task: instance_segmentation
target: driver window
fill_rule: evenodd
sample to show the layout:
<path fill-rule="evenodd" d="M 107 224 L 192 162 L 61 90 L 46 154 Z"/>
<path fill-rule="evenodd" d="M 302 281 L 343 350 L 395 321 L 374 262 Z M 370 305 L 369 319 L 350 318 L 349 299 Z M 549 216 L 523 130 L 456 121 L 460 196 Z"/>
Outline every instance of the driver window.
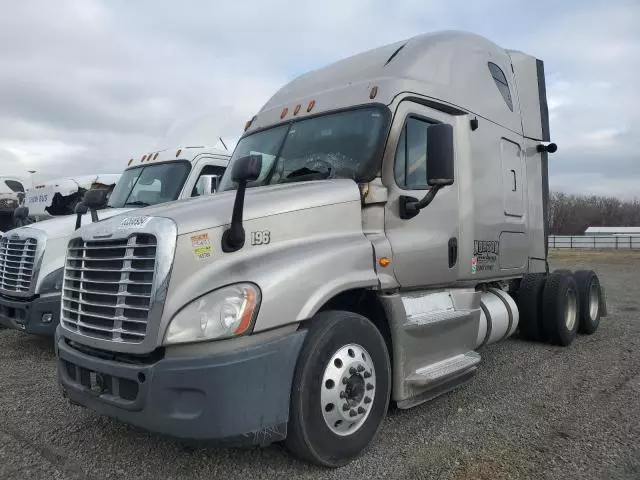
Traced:
<path fill-rule="evenodd" d="M 434 123 L 428 121 L 416 118 L 409 118 L 405 125 L 399 140 L 395 156 L 394 171 L 395 180 L 400 187 L 404 189 L 428 189 L 426 166 L 427 142 L 427 128 Z"/>

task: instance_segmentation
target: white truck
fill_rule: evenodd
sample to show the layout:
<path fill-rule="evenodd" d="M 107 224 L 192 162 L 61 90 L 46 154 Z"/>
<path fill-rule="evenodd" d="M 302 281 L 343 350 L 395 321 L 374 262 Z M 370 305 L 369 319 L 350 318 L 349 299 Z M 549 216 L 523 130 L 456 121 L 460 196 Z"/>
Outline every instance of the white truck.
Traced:
<path fill-rule="evenodd" d="M 52 336 L 59 321 L 61 288 L 63 281 L 63 267 L 68 240 L 75 230 L 78 219 L 82 224 L 91 223 L 91 214 L 60 216 L 10 230 L 0 240 L 0 325 L 39 335 Z M 207 147 L 183 147 L 144 154 L 138 159 L 130 159 L 103 208 L 97 212 L 100 221 L 124 212 L 145 206 L 168 202 L 181 198 L 212 194 L 229 162 L 229 153 L 223 150 Z"/>
<path fill-rule="evenodd" d="M 14 227 L 14 219 L 13 217 L 15 209 L 19 207 L 25 200 L 25 191 L 29 188 L 30 184 L 29 180 L 23 177 L 9 176 L 0 176 L 0 231 L 5 231 Z"/>
<path fill-rule="evenodd" d="M 463 32 L 440 32 L 415 37 L 353 56 L 296 78 L 275 93 L 246 126 L 216 195 L 146 208 L 81 228 L 68 241 L 60 321 L 55 340 L 60 385 L 71 402 L 155 432 L 186 439 L 265 444 L 280 440 L 299 457 L 329 468 L 347 464 L 374 440 L 391 402 L 408 409 L 468 381 L 479 366 L 483 347 L 511 336 L 518 328 L 524 337 L 569 346 L 578 332 L 593 333 L 607 309 L 597 275 L 591 271 L 550 273 L 547 260 L 548 154 L 557 148 L 550 143 L 543 62 L 522 52 L 502 49 L 485 38 Z"/>
<path fill-rule="evenodd" d="M 106 189 L 111 192 L 122 174 L 95 174 L 70 177 L 58 178 L 36 183 L 33 187 L 27 190 L 25 200 L 23 205 L 28 208 L 28 215 L 36 220 L 42 220 L 56 216 L 73 214 L 76 206 L 82 199 L 85 192 L 93 188 Z"/>

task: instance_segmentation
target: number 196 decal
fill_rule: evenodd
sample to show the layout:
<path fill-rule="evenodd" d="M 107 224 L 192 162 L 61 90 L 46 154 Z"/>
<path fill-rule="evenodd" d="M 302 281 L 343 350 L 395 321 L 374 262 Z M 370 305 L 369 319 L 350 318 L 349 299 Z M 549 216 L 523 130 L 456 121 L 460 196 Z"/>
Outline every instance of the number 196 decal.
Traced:
<path fill-rule="evenodd" d="M 251 245 L 265 245 L 270 243 L 270 230 L 265 230 L 261 231 L 251 231 Z"/>

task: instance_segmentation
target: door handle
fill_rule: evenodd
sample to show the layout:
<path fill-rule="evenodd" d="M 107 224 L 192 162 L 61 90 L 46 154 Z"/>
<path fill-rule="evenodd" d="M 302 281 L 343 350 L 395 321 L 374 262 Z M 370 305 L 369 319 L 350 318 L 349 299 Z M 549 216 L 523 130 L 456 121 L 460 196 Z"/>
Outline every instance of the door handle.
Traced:
<path fill-rule="evenodd" d="M 449 269 L 455 266 L 457 262 L 458 250 L 457 241 L 457 237 L 451 237 L 448 242 L 448 251 Z"/>
<path fill-rule="evenodd" d="M 513 178 L 513 186 L 512 191 L 514 191 L 515 192 L 517 188 L 516 174 L 515 170 L 511 169 L 510 171 L 512 172 Z"/>

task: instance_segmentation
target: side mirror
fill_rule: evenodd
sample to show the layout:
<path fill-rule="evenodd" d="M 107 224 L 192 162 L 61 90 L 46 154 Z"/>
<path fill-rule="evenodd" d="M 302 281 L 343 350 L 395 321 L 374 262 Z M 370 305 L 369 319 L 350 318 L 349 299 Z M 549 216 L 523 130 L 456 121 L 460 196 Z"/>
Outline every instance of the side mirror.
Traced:
<path fill-rule="evenodd" d="M 440 187 L 452 185 L 454 181 L 454 146 L 453 129 L 452 125 L 443 123 L 430 126 L 427 129 L 427 185 L 434 187 Z"/>
<path fill-rule="evenodd" d="M 82 202 L 89 208 L 100 208 L 106 205 L 107 201 L 108 193 L 108 189 L 89 189 L 84 195 Z"/>
<path fill-rule="evenodd" d="M 83 215 L 87 213 L 88 209 L 88 207 L 85 203 L 81 201 L 76 206 L 74 210 L 76 217 L 75 230 L 79 229 L 81 225 L 81 219 Z"/>
<path fill-rule="evenodd" d="M 27 218 L 29 214 L 29 208 L 26 206 L 20 206 L 14 209 L 13 215 L 16 220 L 23 220 Z"/>
<path fill-rule="evenodd" d="M 228 253 L 236 251 L 243 247 L 245 242 L 245 232 L 243 226 L 243 211 L 246 186 L 247 182 L 258 180 L 262 167 L 262 155 L 254 155 L 256 154 L 238 158 L 232 167 L 231 176 L 232 181 L 237 182 L 238 186 L 234 202 L 230 227 L 223 233 L 221 245 L 223 252 Z"/>
<path fill-rule="evenodd" d="M 433 200 L 440 188 L 454 184 L 454 137 L 453 126 L 449 124 L 437 124 L 427 127 L 427 184 L 431 187 L 427 194 L 420 200 L 407 196 L 400 196 L 399 201 L 399 214 L 402 219 L 410 219 L 417 215 L 419 211 L 429 205 Z"/>
<path fill-rule="evenodd" d="M 239 183 L 254 181 L 258 179 L 262 168 L 262 156 L 253 154 L 254 155 L 249 155 L 239 158 L 234 164 L 232 168 L 231 177 L 232 181 Z"/>
<path fill-rule="evenodd" d="M 98 220 L 97 209 L 105 206 L 110 192 L 106 189 L 89 189 L 84 195 L 82 202 L 91 212 L 92 222 L 97 222 Z"/>
<path fill-rule="evenodd" d="M 207 195 L 215 193 L 218 189 L 219 185 L 219 175 L 203 175 L 198 178 L 196 185 L 196 190 L 198 195 Z"/>

